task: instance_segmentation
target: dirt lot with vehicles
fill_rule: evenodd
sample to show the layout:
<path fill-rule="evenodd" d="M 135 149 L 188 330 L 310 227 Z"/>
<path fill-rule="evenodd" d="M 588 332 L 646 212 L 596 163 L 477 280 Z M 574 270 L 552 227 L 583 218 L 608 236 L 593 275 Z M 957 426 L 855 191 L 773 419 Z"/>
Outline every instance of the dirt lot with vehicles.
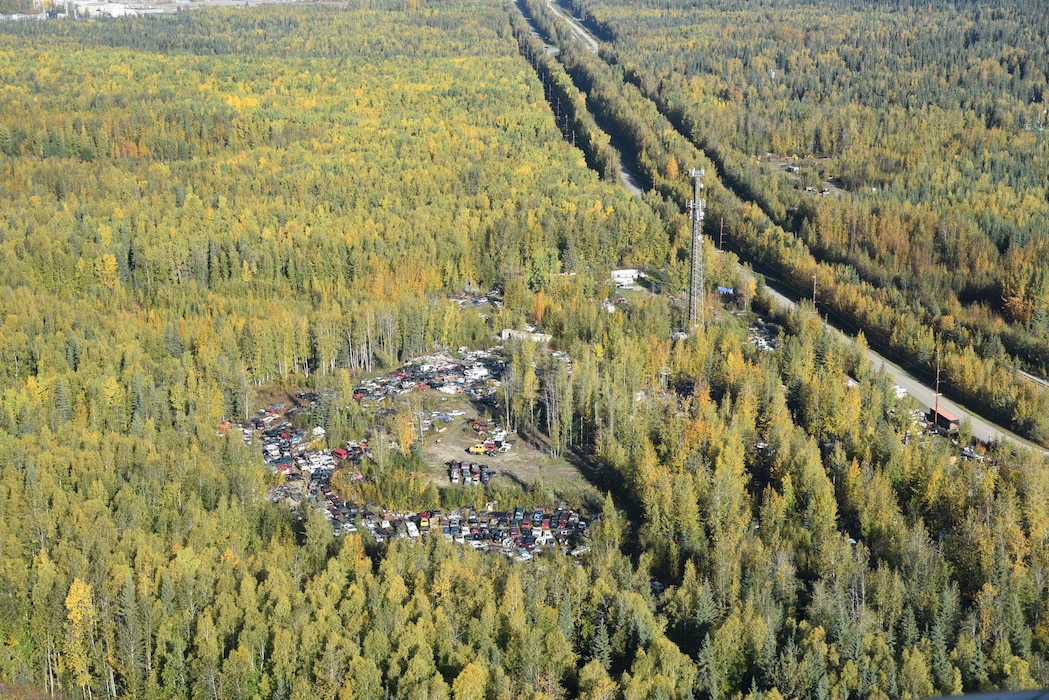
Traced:
<path fill-rule="evenodd" d="M 534 485 L 541 476 L 546 486 L 579 486 L 586 482 L 581 470 L 564 458 L 549 458 L 548 453 L 535 447 L 515 433 L 510 433 L 506 439 L 513 443 L 510 450 L 490 456 L 469 454 L 468 448 L 484 441 L 473 430 L 466 419 L 478 416 L 475 409 L 471 414 L 470 407 L 465 407 L 467 415 L 456 422 L 451 424 L 441 433 L 427 435 L 425 442 L 425 452 L 429 471 L 437 486 L 442 487 L 451 486 L 448 466 L 451 461 L 466 461 L 483 463 L 496 472 L 495 479 L 506 479 L 526 487 Z M 475 488 L 475 486 L 459 484 L 460 488 Z"/>

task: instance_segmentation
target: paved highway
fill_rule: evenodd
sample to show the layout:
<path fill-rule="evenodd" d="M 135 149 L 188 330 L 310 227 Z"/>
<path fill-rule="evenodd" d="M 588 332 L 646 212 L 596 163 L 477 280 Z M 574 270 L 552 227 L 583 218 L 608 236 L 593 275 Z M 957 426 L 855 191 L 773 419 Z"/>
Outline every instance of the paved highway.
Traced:
<path fill-rule="evenodd" d="M 971 426 L 973 436 L 986 442 L 1002 440 L 1009 440 L 1029 448 L 1048 454 L 1044 449 L 999 425 L 990 422 L 947 399 L 941 395 L 939 402 L 940 408 L 955 415 L 960 419 L 968 421 Z M 868 348 L 867 355 L 876 369 L 882 369 L 892 375 L 896 384 L 904 389 L 920 403 L 924 409 L 935 405 L 935 394 L 934 390 L 880 354 Z M 766 286 L 766 291 L 775 303 L 782 308 L 795 309 L 798 305 L 786 296 Z M 850 341 L 854 340 L 824 322 L 827 327 L 831 328 Z"/>
<path fill-rule="evenodd" d="M 592 53 L 597 54 L 599 49 L 599 41 L 573 17 L 564 12 L 555 4 L 554 0 L 547 0 L 547 4 L 550 10 L 567 23 L 574 37 L 578 40 Z M 644 195 L 645 191 L 642 178 L 639 173 L 628 165 L 621 153 L 620 166 L 620 181 L 630 192 L 639 197 Z"/>
<path fill-rule="evenodd" d="M 596 54 L 599 47 L 597 40 L 573 18 L 567 15 L 554 4 L 553 0 L 547 0 L 548 8 L 559 17 L 567 22 L 574 36 L 591 52 Z M 622 185 L 633 194 L 640 197 L 644 195 L 645 191 L 642 178 L 638 172 L 630 167 L 621 154 L 619 176 Z M 547 44 L 545 40 L 518 0 L 518 9 L 524 17 L 533 36 L 543 41 L 547 54 L 556 55 L 560 52 L 557 47 Z"/>
<path fill-rule="evenodd" d="M 986 442 L 1001 440 L 1008 440 L 1041 452 L 1045 454 L 1049 454 L 1046 450 L 1000 426 L 990 422 L 974 414 L 955 403 L 941 396 L 939 402 L 939 407 L 970 423 L 973 436 Z M 931 408 L 935 402 L 935 391 L 885 357 L 868 348 L 867 353 L 874 366 L 890 373 L 898 386 L 902 387 L 925 408 Z M 560 9 L 553 0 L 546 0 L 550 9 L 569 24 L 573 34 L 593 53 L 598 53 L 599 42 L 576 20 Z M 792 309 L 797 307 L 794 301 L 770 288 L 765 287 L 775 303 L 784 308 Z M 641 195 L 642 191 L 637 182 L 628 182 L 627 178 L 633 176 L 624 169 L 621 173 L 621 178 L 629 189 L 637 195 Z M 1029 375 L 1032 380 L 1047 384 L 1044 380 Z M 825 322 L 827 327 L 841 333 Z M 851 337 L 841 334 L 845 338 L 851 341 Z"/>
<path fill-rule="evenodd" d="M 574 18 L 565 13 L 555 4 L 554 0 L 547 0 L 549 9 L 567 22 L 572 32 L 573 36 L 583 43 L 589 51 L 596 54 L 599 49 L 599 42 L 593 35 Z"/>

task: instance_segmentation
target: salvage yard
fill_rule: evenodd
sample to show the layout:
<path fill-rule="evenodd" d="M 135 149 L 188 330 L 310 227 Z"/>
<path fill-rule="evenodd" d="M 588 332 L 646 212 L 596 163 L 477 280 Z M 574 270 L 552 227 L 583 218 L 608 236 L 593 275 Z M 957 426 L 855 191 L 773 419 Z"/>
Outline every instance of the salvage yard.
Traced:
<path fill-rule="evenodd" d="M 459 357 L 443 352 L 416 358 L 390 373 L 362 380 L 351 397 L 372 421 L 372 427 L 348 441 L 334 440 L 314 419 L 314 412 L 322 398 L 319 393 L 270 391 L 262 395 L 267 402 L 244 426 L 227 421 L 218 427 L 221 434 L 237 429 L 247 444 L 261 444 L 262 457 L 273 471 L 283 476 L 270 491 L 270 499 L 294 509 L 305 500 L 325 512 L 337 534 L 355 531 L 357 521 L 368 508 L 385 513 L 391 493 L 382 494 L 383 484 L 396 486 L 399 478 L 429 480 L 444 492 L 442 503 L 468 503 L 493 493 L 501 494 L 534 492 L 542 500 L 557 499 L 559 494 L 585 492 L 587 487 L 583 473 L 568 460 L 551 458 L 540 439 L 532 443 L 499 424 L 498 388 L 505 368 L 500 347 L 466 352 Z M 426 470 L 405 472 L 399 477 L 390 472 L 384 473 L 381 464 L 389 450 L 411 450 L 413 427 L 421 433 Z M 400 431 L 400 441 L 392 438 L 397 420 L 408 432 Z"/>
<path fill-rule="evenodd" d="M 580 471 L 566 460 L 550 458 L 546 453 L 537 449 L 516 434 L 511 434 L 507 437 L 513 444 L 510 451 L 490 456 L 469 454 L 467 450 L 480 441 L 464 418 L 452 424 L 442 433 L 428 435 L 425 442 L 425 452 L 430 474 L 437 486 L 442 488 L 451 486 L 448 473 L 448 463 L 465 460 L 486 464 L 497 473 L 495 479 L 508 479 L 528 488 L 539 480 L 541 468 L 545 486 L 580 486 L 584 480 Z M 459 484 L 459 488 L 477 488 L 473 486 Z M 475 408 L 473 414 L 468 413 L 467 417 L 476 416 Z"/>
<path fill-rule="evenodd" d="M 428 472 L 437 487 L 472 488 L 465 484 L 452 484 L 449 478 L 449 462 L 465 460 L 485 464 L 497 472 L 497 479 L 508 479 L 528 488 L 542 478 L 546 487 L 582 485 L 583 478 L 578 469 L 565 459 L 553 459 L 514 433 L 506 437 L 512 444 L 511 450 L 490 456 L 468 453 L 469 448 L 485 440 L 471 429 L 469 421 L 499 414 L 496 387 L 501 377 L 503 364 L 500 348 L 463 353 L 458 359 L 442 353 L 416 358 L 389 374 L 362 382 L 354 396 L 364 404 L 391 404 L 398 410 L 422 411 L 425 424 L 434 428 L 425 431 L 425 450 Z M 489 419 L 492 428 L 501 427 L 498 418 Z M 446 420 L 434 420 L 439 414 Z"/>

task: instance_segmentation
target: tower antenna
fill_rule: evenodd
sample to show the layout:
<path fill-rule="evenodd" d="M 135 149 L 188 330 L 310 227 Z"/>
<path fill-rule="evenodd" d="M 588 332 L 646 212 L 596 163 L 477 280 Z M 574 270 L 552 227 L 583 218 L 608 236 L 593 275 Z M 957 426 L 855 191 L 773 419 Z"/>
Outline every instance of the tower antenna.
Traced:
<path fill-rule="evenodd" d="M 705 174 L 705 169 L 692 169 L 691 174 L 694 181 L 694 197 L 688 204 L 692 217 L 692 246 L 689 299 L 689 331 L 694 332 L 699 325 L 705 329 L 705 304 L 703 298 L 703 291 L 705 287 L 705 266 L 703 256 L 702 233 L 702 226 L 705 214 L 704 210 L 706 203 L 701 194 L 704 187 L 702 180 Z"/>

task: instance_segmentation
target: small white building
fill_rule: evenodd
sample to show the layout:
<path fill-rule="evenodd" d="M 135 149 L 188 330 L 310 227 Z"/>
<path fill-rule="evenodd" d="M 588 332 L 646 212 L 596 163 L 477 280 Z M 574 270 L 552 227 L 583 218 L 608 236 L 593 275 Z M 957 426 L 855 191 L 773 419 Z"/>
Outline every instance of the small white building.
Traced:
<path fill-rule="evenodd" d="M 502 340 L 508 340 L 512 338 L 528 340 L 539 343 L 548 343 L 552 340 L 552 336 L 548 334 L 531 331 L 521 331 L 510 329 L 503 329 L 500 334 Z"/>
<path fill-rule="evenodd" d="M 638 279 L 644 277 L 643 273 L 636 269 L 622 269 L 620 270 L 613 270 L 611 274 L 614 284 L 618 287 L 631 287 L 635 285 Z"/>
<path fill-rule="evenodd" d="M 88 18 L 99 17 L 119 17 L 136 16 L 139 12 L 123 4 L 108 2 L 79 2 L 74 5 L 78 13 Z"/>

